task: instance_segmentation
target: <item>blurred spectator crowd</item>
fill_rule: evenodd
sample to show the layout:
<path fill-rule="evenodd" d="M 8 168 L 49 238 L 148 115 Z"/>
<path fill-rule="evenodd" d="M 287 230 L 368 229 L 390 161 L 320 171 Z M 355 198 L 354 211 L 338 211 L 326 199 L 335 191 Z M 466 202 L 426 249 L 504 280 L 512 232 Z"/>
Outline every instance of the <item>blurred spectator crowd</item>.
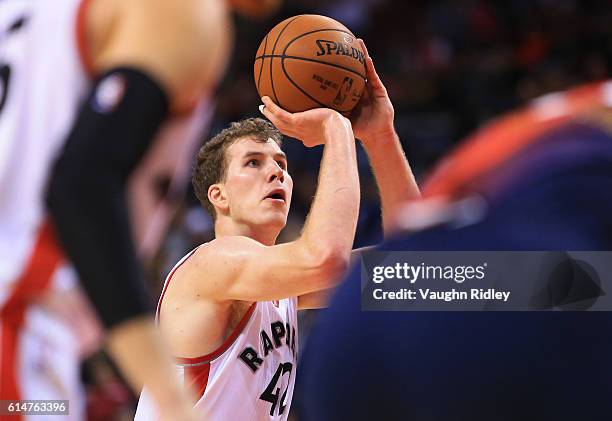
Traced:
<path fill-rule="evenodd" d="M 259 114 L 257 107 L 260 103 L 253 79 L 253 60 L 260 41 L 273 26 L 287 17 L 306 13 L 323 14 L 337 19 L 365 41 L 379 73 L 389 92 L 396 111 L 395 125 L 416 177 L 421 179 L 437 160 L 462 138 L 487 121 L 538 96 L 582 83 L 604 79 L 610 76 L 612 67 L 612 6 L 609 0 L 513 0 L 503 1 L 465 0 L 408 1 L 398 0 L 287 0 L 277 14 L 258 22 L 237 18 L 235 51 L 226 75 L 216 95 L 216 112 L 210 132 L 202 135 L 204 141 L 232 121 Z M 294 196 L 288 225 L 280 241 L 295 239 L 306 216 L 315 191 L 321 148 L 307 149 L 293 139 L 286 139 L 284 147 L 289 157 L 289 170 L 295 181 Z M 212 222 L 190 192 L 160 257 L 158 279 L 162 279 L 174 263 L 193 246 L 212 238 Z M 363 199 L 355 246 L 370 244 L 380 239 L 378 197 L 365 154 L 359 150 Z"/>

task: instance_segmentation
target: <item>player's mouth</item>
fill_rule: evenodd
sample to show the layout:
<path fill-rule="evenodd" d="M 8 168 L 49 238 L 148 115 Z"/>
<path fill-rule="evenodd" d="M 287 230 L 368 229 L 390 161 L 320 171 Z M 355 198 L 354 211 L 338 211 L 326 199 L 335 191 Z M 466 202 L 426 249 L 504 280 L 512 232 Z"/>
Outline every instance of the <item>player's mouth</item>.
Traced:
<path fill-rule="evenodd" d="M 286 193 L 284 189 L 280 188 L 272 190 L 264 197 L 264 200 L 270 200 L 277 203 L 286 203 Z"/>

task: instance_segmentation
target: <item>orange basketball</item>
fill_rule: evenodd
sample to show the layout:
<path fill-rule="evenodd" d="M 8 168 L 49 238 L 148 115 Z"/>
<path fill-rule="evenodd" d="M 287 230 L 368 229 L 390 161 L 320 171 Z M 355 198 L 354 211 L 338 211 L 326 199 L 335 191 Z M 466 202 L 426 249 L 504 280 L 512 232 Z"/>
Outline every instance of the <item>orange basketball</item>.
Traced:
<path fill-rule="evenodd" d="M 281 107 L 291 112 L 298 112 L 320 107 L 331 108 L 346 114 L 354 108 L 362 95 L 366 80 L 365 55 L 355 37 L 344 25 L 328 17 L 317 15 L 299 15 L 287 19 L 275 26 L 262 41 L 257 51 L 254 66 L 254 75 L 256 86 L 260 96 L 268 96 Z"/>

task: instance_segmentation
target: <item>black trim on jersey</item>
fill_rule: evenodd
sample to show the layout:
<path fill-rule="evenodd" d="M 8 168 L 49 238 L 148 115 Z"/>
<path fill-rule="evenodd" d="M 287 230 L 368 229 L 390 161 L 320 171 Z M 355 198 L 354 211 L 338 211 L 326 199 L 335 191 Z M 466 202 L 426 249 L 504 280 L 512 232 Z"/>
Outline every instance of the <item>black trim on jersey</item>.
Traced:
<path fill-rule="evenodd" d="M 125 195 L 127 178 L 142 159 L 159 127 L 168 114 L 168 99 L 163 89 L 147 75 L 136 69 L 116 68 L 105 73 L 96 81 L 87 101 L 82 107 L 61 153 L 52 170 L 47 195 L 47 204 L 61 244 L 79 274 L 82 283 L 107 329 L 137 316 L 152 312 L 151 299 L 145 286 L 143 270 L 138 260 L 132 238 Z"/>

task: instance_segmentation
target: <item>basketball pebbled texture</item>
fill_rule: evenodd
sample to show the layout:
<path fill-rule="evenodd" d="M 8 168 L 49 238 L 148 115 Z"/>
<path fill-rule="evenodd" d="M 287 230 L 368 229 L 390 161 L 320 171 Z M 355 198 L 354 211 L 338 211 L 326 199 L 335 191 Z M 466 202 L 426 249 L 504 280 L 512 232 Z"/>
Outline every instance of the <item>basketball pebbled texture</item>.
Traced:
<path fill-rule="evenodd" d="M 342 24 L 328 17 L 317 15 L 299 15 L 284 20 L 273 28 L 262 41 L 257 51 L 254 66 L 254 79 L 260 97 L 267 95 L 280 106 L 290 112 L 298 112 L 320 107 L 332 108 L 347 115 L 357 104 L 363 92 L 366 80 L 365 55 L 354 35 Z"/>

